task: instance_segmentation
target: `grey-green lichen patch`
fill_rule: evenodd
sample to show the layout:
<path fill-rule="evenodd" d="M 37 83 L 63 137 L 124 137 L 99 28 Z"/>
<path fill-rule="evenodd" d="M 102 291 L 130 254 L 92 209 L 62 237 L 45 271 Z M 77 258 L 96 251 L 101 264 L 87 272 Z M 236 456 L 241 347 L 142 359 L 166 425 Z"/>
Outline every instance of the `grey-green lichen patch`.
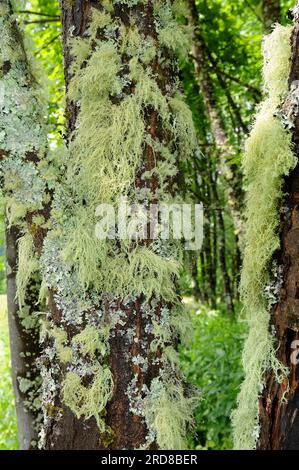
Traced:
<path fill-rule="evenodd" d="M 92 358 L 94 358 L 96 353 L 97 352 L 104 356 L 108 353 L 107 348 L 108 341 L 110 334 L 110 330 L 109 326 L 104 327 L 100 330 L 94 326 L 88 325 L 85 329 L 78 334 L 74 336 L 72 340 L 72 344 L 77 346 L 81 354 L 85 356 L 88 355 Z"/>
<path fill-rule="evenodd" d="M 143 448 L 149 448 L 152 443 L 156 442 L 160 449 L 183 449 L 187 448 L 186 437 L 186 430 L 192 428 L 193 422 L 193 413 L 199 399 L 198 393 L 183 386 L 178 364 L 177 352 L 172 345 L 178 340 L 180 333 L 173 318 L 172 308 L 165 305 L 161 307 L 158 300 L 144 303 L 141 308 L 142 314 L 147 320 L 146 333 L 154 339 L 149 345 L 145 338 L 139 338 L 136 330 L 126 332 L 128 343 L 137 342 L 139 351 L 138 355 L 128 354 L 127 358 L 128 362 L 139 367 L 142 373 L 146 374 L 149 367 L 154 364 L 159 367 L 159 374 L 153 379 L 149 385 L 144 384 L 140 389 L 138 372 L 134 375 L 127 389 L 127 393 L 130 403 L 130 409 L 132 413 L 142 417 L 148 429 L 148 433 Z M 188 322 L 186 318 L 184 322 L 186 327 Z"/>

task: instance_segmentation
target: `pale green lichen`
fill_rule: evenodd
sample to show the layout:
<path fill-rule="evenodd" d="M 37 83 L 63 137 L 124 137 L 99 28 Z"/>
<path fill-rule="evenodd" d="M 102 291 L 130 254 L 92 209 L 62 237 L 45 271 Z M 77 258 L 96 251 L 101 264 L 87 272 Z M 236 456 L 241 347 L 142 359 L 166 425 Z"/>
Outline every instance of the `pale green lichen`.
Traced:
<path fill-rule="evenodd" d="M 72 340 L 72 345 L 78 345 L 81 354 L 90 356 L 90 358 L 94 358 L 97 352 L 103 356 L 107 355 L 108 351 L 108 341 L 110 333 L 110 328 L 108 327 L 99 329 L 93 326 L 87 326 L 83 331 L 75 336 Z"/>
<path fill-rule="evenodd" d="M 184 389 L 180 382 L 176 383 L 166 379 L 163 382 L 158 379 L 153 379 L 151 386 L 150 392 L 146 406 L 145 416 L 147 424 L 150 430 L 154 431 L 156 441 L 160 450 L 182 450 L 187 449 L 186 437 L 186 433 L 188 426 L 192 426 L 193 422 L 193 414 L 195 404 L 199 398 L 186 398 Z"/>
<path fill-rule="evenodd" d="M 19 377 L 18 380 L 19 384 L 19 388 L 21 392 L 25 394 L 26 393 L 34 386 L 34 382 L 29 379 L 21 377 Z"/>
<path fill-rule="evenodd" d="M 102 418 L 102 415 L 109 400 L 111 399 L 113 390 L 113 382 L 112 375 L 108 367 L 103 367 L 99 364 L 97 364 L 93 377 L 92 382 L 89 386 L 83 386 L 81 377 L 76 373 L 71 371 L 67 373 L 64 381 L 62 390 L 64 402 L 74 413 L 78 418 L 83 417 L 86 419 L 93 417 L 95 418 L 101 432 L 105 432 L 105 424 Z"/>
<path fill-rule="evenodd" d="M 66 233 L 67 241 L 63 253 L 63 258 L 73 265 L 77 272 L 81 284 L 85 287 L 94 286 L 104 292 L 112 292 L 121 297 L 145 293 L 147 297 L 155 294 L 170 299 L 174 296 L 174 281 L 180 269 L 180 260 L 161 256 L 149 248 L 128 249 L 127 244 L 121 244 L 120 250 L 115 242 L 103 242 L 96 240 L 92 232 L 95 223 L 94 212 L 98 204 L 109 203 L 115 204 L 120 195 L 127 195 L 134 187 L 137 171 L 141 164 L 144 147 L 144 142 L 149 138 L 144 120 L 144 111 L 147 106 L 154 108 L 159 114 L 165 128 L 174 136 L 168 148 L 159 146 L 157 142 L 149 142 L 163 157 L 163 162 L 158 163 L 153 171 L 158 175 L 160 184 L 154 196 L 162 197 L 169 180 L 176 172 L 175 168 L 178 157 L 184 159 L 196 148 L 197 142 L 191 114 L 179 93 L 167 96 L 162 93 L 152 72 L 145 67 L 143 41 L 133 21 L 128 27 L 120 24 L 118 42 L 109 38 L 110 16 L 102 12 L 93 13 L 90 30 L 93 31 L 91 38 L 77 39 L 73 42 L 72 51 L 77 70 L 70 84 L 69 98 L 77 102 L 80 107 L 74 138 L 70 145 L 70 158 L 67 168 L 69 185 L 77 195 L 85 201 L 84 207 L 76 206 L 70 218 Z M 129 70 L 125 73 L 121 58 L 122 52 L 132 57 L 129 63 Z M 134 92 L 126 97 L 123 90 L 128 84 L 134 82 Z M 103 35 L 107 34 L 107 41 L 96 40 L 96 32 L 99 28 Z M 86 45 L 90 41 L 90 54 Z M 115 103 L 111 99 L 111 95 L 117 99 Z M 96 43 L 92 51 L 91 42 Z M 84 67 L 79 67 L 85 61 Z"/>
<path fill-rule="evenodd" d="M 67 332 L 63 330 L 63 329 L 56 326 L 55 327 L 49 330 L 48 333 L 49 336 L 54 339 L 54 346 L 57 354 L 61 362 L 64 363 L 71 362 L 72 358 L 72 351 L 71 347 L 65 345 L 68 343 L 68 337 Z"/>
<path fill-rule="evenodd" d="M 177 94 L 168 102 L 172 111 L 173 115 L 174 122 L 173 123 L 178 146 L 179 146 L 182 157 L 188 159 L 194 150 L 197 146 L 197 137 L 193 122 L 192 113 L 188 105 L 187 105 L 179 94 Z"/>
<path fill-rule="evenodd" d="M 105 11 L 100 11 L 96 9 L 94 9 L 92 13 L 92 19 L 89 31 L 92 38 L 92 39 L 96 39 L 97 33 L 100 28 L 104 28 L 112 23 L 112 18 L 109 12 Z"/>
<path fill-rule="evenodd" d="M 27 287 L 31 279 L 33 274 L 39 269 L 39 263 L 35 253 L 34 243 L 32 237 L 29 233 L 27 233 L 21 237 L 18 242 L 18 268 L 16 280 L 17 286 L 17 297 L 19 304 L 19 308 L 21 312 L 25 305 L 26 291 Z"/>
<path fill-rule="evenodd" d="M 18 377 L 20 390 L 23 394 L 22 401 L 25 411 L 33 413 L 36 427 L 40 427 L 40 404 L 39 400 L 40 386 L 40 379 L 31 354 L 28 349 L 38 348 L 39 317 L 35 311 L 42 308 L 34 305 L 39 283 L 39 264 L 33 240 L 34 235 L 38 229 L 39 217 L 35 218 L 35 213 L 42 209 L 44 204 L 47 184 L 39 172 L 38 161 L 46 158 L 47 141 L 46 110 L 46 96 L 43 78 L 33 58 L 29 43 L 23 35 L 14 13 L 16 7 L 20 9 L 20 3 L 2 0 L 0 6 L 0 111 L 1 181 L 6 213 L 9 227 L 14 226 L 22 235 L 18 244 L 17 298 L 19 319 L 15 319 L 22 327 L 22 340 L 24 344 L 24 350 L 21 354 L 23 367 L 30 369 L 32 376 L 27 373 L 25 377 Z"/>
<path fill-rule="evenodd" d="M 246 239 L 241 284 L 242 295 L 247 318 L 250 328 L 243 355 L 243 363 L 245 371 L 245 379 L 238 398 L 238 408 L 233 414 L 234 441 L 236 449 L 254 449 L 259 433 L 259 417 L 258 400 L 264 385 L 264 376 L 267 370 L 272 369 L 277 381 L 280 382 L 286 378 L 288 371 L 276 358 L 274 339 L 270 331 L 270 317 L 267 297 L 265 291 L 271 280 L 271 261 L 275 252 L 280 247 L 279 234 L 279 204 L 283 195 L 282 190 L 284 178 L 296 166 L 296 159 L 292 151 L 292 137 L 290 132 L 284 128 L 280 118 L 276 116 L 281 101 L 286 98 L 288 90 L 288 79 L 290 67 L 291 47 L 290 39 L 292 28 L 278 25 L 270 36 L 265 39 L 264 48 L 264 80 L 267 96 L 260 109 L 250 136 L 246 144 L 243 166 L 247 184 Z"/>

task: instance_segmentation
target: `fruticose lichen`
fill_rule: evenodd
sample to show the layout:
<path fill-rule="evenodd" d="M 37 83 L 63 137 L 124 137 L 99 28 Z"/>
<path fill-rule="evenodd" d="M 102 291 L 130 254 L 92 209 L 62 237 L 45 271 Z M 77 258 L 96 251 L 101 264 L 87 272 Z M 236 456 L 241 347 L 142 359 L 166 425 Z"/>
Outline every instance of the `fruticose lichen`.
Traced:
<path fill-rule="evenodd" d="M 291 45 L 291 26 L 284 27 L 277 25 L 272 33 L 264 41 L 264 84 L 266 97 L 259 110 L 250 136 L 246 144 L 243 166 L 247 186 L 246 233 L 246 243 L 241 283 L 241 288 L 244 305 L 250 329 L 243 355 L 243 363 L 245 371 L 245 379 L 238 398 L 238 408 L 233 414 L 233 422 L 235 446 L 238 449 L 254 449 L 259 435 L 259 416 L 258 401 L 263 389 L 266 370 L 272 370 L 278 382 L 284 380 L 288 373 L 287 369 L 276 359 L 274 339 L 270 330 L 270 318 L 267 288 L 271 282 L 271 264 L 275 251 L 280 247 L 279 232 L 279 205 L 283 195 L 282 190 L 284 178 L 296 166 L 296 159 L 292 150 L 292 136 L 290 131 L 286 129 L 279 115 L 279 107 L 288 95 L 288 81 L 290 69 Z"/>
<path fill-rule="evenodd" d="M 185 390 L 180 382 L 176 383 L 168 380 L 166 376 L 163 380 L 153 379 L 145 410 L 145 417 L 148 428 L 155 431 L 155 439 L 160 449 L 169 449 L 184 450 L 186 447 L 186 427 L 192 423 L 196 397 L 186 398 Z"/>
<path fill-rule="evenodd" d="M 99 363 L 93 371 L 93 376 L 92 383 L 88 386 L 83 386 L 81 377 L 76 373 L 71 371 L 67 373 L 63 385 L 62 391 L 65 404 L 69 406 L 70 408 L 79 419 L 82 415 L 86 419 L 93 417 L 95 418 L 101 432 L 105 432 L 105 424 L 101 417 L 109 400 L 111 399 L 113 390 L 113 382 L 112 375 L 108 367 L 102 367 Z"/>
<path fill-rule="evenodd" d="M 32 237 L 30 233 L 26 233 L 25 235 L 18 240 L 18 268 L 16 281 L 17 283 L 17 296 L 19 303 L 19 310 L 21 311 L 25 305 L 26 291 L 28 284 L 32 278 L 33 273 L 39 270 L 39 264 L 36 256 L 35 251 L 34 245 Z"/>
<path fill-rule="evenodd" d="M 114 238 L 101 240 L 95 236 L 96 210 L 100 204 L 109 204 L 116 208 L 121 196 L 132 202 L 175 202 L 179 162 L 189 157 L 198 146 L 191 113 L 183 99 L 176 79 L 169 81 L 165 88 L 161 87 L 155 66 L 177 68 L 173 50 L 187 50 L 188 27 L 176 23 L 175 16 L 182 14 L 179 3 L 154 1 L 155 35 L 144 34 L 135 14 L 139 6 L 147 6 L 147 1 L 107 1 L 97 8 L 92 8 L 91 22 L 83 37 L 71 37 L 69 44 L 73 59 L 71 68 L 72 78 L 69 85 L 68 99 L 76 104 L 79 111 L 63 164 L 66 171 L 66 184 L 56 190 L 52 204 L 53 226 L 44 243 L 41 259 L 44 286 L 53 293 L 53 300 L 60 314 L 59 327 L 48 313 L 44 354 L 51 363 L 51 371 L 44 368 L 43 398 L 44 408 L 54 409 L 58 395 L 78 418 L 88 419 L 94 417 L 103 436 L 106 430 L 104 420 L 106 404 L 111 399 L 114 387 L 112 374 L 107 365 L 111 341 L 117 336 L 124 339 L 127 349 L 126 360 L 132 369 L 144 372 L 153 364 L 157 365 L 158 372 L 154 382 L 140 391 L 135 374 L 127 390 L 131 412 L 141 417 L 149 429 L 145 447 L 156 441 L 161 448 L 183 448 L 187 426 L 192 420 L 193 401 L 186 396 L 177 365 L 177 355 L 174 346 L 179 336 L 179 301 L 176 284 L 182 262 L 181 245 L 173 240 L 158 239 L 153 243 L 142 243 L 120 238 L 116 232 Z M 126 327 L 130 320 L 127 311 L 138 302 L 146 325 L 145 339 L 140 336 L 135 326 Z M 116 3 L 123 3 L 129 7 L 129 21 L 125 25 L 113 10 Z M 148 112 L 154 112 L 163 138 L 152 135 L 147 117 Z M 40 443 L 42 448 L 52 418 L 45 412 L 45 424 Z M 154 156 L 152 168 L 145 168 L 144 156 L 146 151 Z M 130 350 L 133 343 L 138 344 L 138 354 L 132 354 Z M 61 388 L 57 377 L 64 377 Z"/>

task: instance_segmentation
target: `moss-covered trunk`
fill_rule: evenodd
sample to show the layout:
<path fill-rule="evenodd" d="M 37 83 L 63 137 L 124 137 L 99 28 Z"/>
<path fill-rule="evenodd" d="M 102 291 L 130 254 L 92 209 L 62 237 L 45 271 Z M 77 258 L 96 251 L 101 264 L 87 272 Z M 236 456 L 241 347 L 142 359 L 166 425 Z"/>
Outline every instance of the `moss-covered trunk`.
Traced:
<path fill-rule="evenodd" d="M 66 80 L 68 95 L 68 154 L 66 162 L 67 183 L 64 195 L 53 204 L 63 207 L 64 216 L 58 219 L 58 228 L 47 241 L 44 252 L 45 279 L 52 288 L 52 307 L 47 318 L 43 364 L 45 421 L 41 445 L 47 449 L 93 449 L 184 448 L 187 424 L 192 420 L 192 403 L 179 372 L 176 348 L 180 330 L 186 326 L 176 285 L 181 256 L 181 247 L 178 241 L 157 239 L 153 241 L 149 235 L 142 240 L 125 240 L 118 236 L 119 224 L 113 238 L 101 240 L 95 237 L 96 209 L 102 204 L 109 204 L 116 209 L 121 196 L 134 203 L 174 202 L 177 190 L 179 159 L 188 157 L 197 145 L 190 111 L 181 97 L 177 77 L 176 49 L 188 49 L 187 29 L 178 25 L 175 18 L 182 13 L 182 2 L 161 1 L 97 1 L 62 1 L 63 34 Z"/>
<path fill-rule="evenodd" d="M 298 289 L 299 283 L 299 218 L 298 214 L 299 206 L 299 163 L 284 181 L 284 191 L 287 195 L 282 202 L 280 220 L 282 230 L 280 238 L 280 248 L 275 256 L 276 262 L 280 270 L 280 283 L 277 301 L 271 309 L 271 326 L 275 332 L 275 341 L 277 345 L 277 359 L 289 369 L 288 377 L 278 384 L 274 374 L 270 372 L 267 376 L 264 390 L 260 402 L 259 408 L 261 429 L 258 444 L 258 449 L 271 449 L 275 450 L 284 449 L 299 450 L 299 419 L 298 410 L 299 388 L 298 348 L 299 330 L 299 293 Z M 299 115 L 297 107 L 297 100 L 299 73 L 299 18 L 296 13 L 295 22 L 295 27 L 291 38 L 292 46 L 291 69 L 289 79 L 290 94 L 282 106 L 283 113 L 292 123 L 293 150 L 298 160 L 299 154 Z"/>
<path fill-rule="evenodd" d="M 246 376 L 239 397 L 239 409 L 234 413 L 235 441 L 236 448 L 279 449 L 299 449 L 298 392 L 298 339 L 299 325 L 298 316 L 299 252 L 298 231 L 299 227 L 298 208 L 299 170 L 298 162 L 299 150 L 298 82 L 299 78 L 299 22 L 298 4 L 293 10 L 295 26 L 282 27 L 278 25 L 264 42 L 264 76 L 266 97 L 261 107 L 246 147 L 244 166 L 247 185 L 247 226 L 246 245 L 242 278 L 242 293 L 250 329 L 244 352 L 243 360 Z"/>
<path fill-rule="evenodd" d="M 41 309 L 39 301 L 40 278 L 38 274 L 38 263 L 34 256 L 34 237 L 40 233 L 38 217 L 43 204 L 44 188 L 38 173 L 37 164 L 44 155 L 46 147 L 46 139 L 45 111 L 42 97 L 42 88 L 33 75 L 29 58 L 25 49 L 24 39 L 16 20 L 11 2 L 7 0 L 0 0 L 0 30 L 1 34 L 0 57 L 0 129 L 1 187 L 6 205 L 6 251 L 8 311 L 13 381 L 18 422 L 19 440 L 21 449 L 28 449 L 37 445 L 40 410 L 39 396 L 41 381 L 36 361 L 40 353 L 39 338 L 39 320 L 35 313 Z M 41 244 L 37 239 L 36 248 Z M 31 251 L 26 249 L 32 245 Z"/>

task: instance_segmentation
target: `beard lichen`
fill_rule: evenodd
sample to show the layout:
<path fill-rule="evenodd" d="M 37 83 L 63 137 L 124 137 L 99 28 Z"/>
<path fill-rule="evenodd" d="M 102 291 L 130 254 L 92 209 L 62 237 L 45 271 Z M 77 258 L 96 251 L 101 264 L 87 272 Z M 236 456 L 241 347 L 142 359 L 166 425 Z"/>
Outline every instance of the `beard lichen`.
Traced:
<path fill-rule="evenodd" d="M 276 359 L 274 338 L 270 331 L 270 320 L 269 305 L 266 293 L 267 287 L 271 282 L 271 264 L 275 251 L 280 247 L 279 232 L 279 204 L 283 195 L 282 190 L 284 178 L 296 166 L 296 159 L 292 150 L 292 135 L 284 126 L 282 121 L 278 116 L 279 107 L 287 96 L 291 51 L 291 26 L 284 27 L 277 25 L 272 33 L 264 41 L 264 85 L 267 96 L 261 105 L 245 149 L 243 164 L 247 187 L 246 232 L 246 241 L 241 282 L 241 290 L 248 323 L 250 327 L 243 354 L 243 361 L 245 376 L 238 399 L 238 407 L 233 414 L 234 441 L 236 449 L 254 449 L 259 435 L 259 416 L 258 401 L 263 389 L 266 370 L 272 370 L 278 382 L 284 380 L 288 373 L 287 368 Z"/>
<path fill-rule="evenodd" d="M 79 350 L 81 354 L 85 356 L 88 355 L 92 358 L 95 358 L 96 352 L 100 353 L 101 356 L 106 356 L 108 352 L 108 343 L 110 332 L 110 326 L 103 327 L 99 330 L 93 326 L 87 326 L 82 332 L 73 337 L 72 342 L 73 345 L 78 345 Z"/>
<path fill-rule="evenodd" d="M 57 216 L 44 244 L 41 262 L 45 285 L 53 292 L 53 299 L 61 317 L 58 331 L 49 313 L 51 327 L 45 354 L 51 361 L 53 373 L 44 368 L 44 403 L 55 403 L 55 393 L 71 409 L 77 418 L 95 419 L 103 436 L 106 430 L 104 420 L 105 408 L 113 393 L 113 378 L 108 366 L 111 339 L 118 335 L 126 336 L 128 343 L 127 361 L 132 365 L 132 370 L 138 366 L 145 374 L 151 361 L 157 365 L 157 376 L 153 385 L 136 391 L 136 375 L 126 390 L 132 412 L 142 417 L 148 428 L 147 445 L 156 441 L 161 448 L 183 448 L 187 424 L 192 421 L 191 399 L 187 398 L 177 366 L 177 356 L 172 344 L 177 344 L 179 319 L 171 320 L 179 302 L 176 284 L 182 264 L 181 244 L 160 239 L 148 244 L 119 238 L 102 240 L 96 237 L 97 208 L 101 203 L 116 207 L 121 197 L 127 198 L 129 202 L 174 201 L 179 162 L 190 156 L 197 146 L 197 142 L 191 115 L 179 91 L 179 83 L 171 81 L 163 90 L 154 66 L 172 67 L 175 73 L 176 62 L 172 50 L 178 48 L 180 40 L 184 44 L 180 31 L 172 11 L 172 2 L 154 2 L 156 36 L 146 35 L 139 26 L 134 6 L 147 5 L 148 1 L 114 2 L 101 2 L 100 8 L 92 8 L 91 22 L 83 38 L 70 38 L 69 45 L 72 56 L 71 79 L 68 90 L 68 100 L 76 104 L 78 111 L 75 128 L 69 140 L 69 148 L 63 163 L 66 170 L 66 183 L 54 194 L 52 214 Z M 151 335 L 152 347 L 137 337 L 138 333 L 132 328 L 126 330 L 127 311 L 141 299 L 147 323 L 145 334 Z M 114 11 L 114 4 L 123 3 L 130 7 L 128 22 L 124 24 Z M 153 111 L 163 138 L 152 135 L 147 117 Z M 145 151 L 153 155 L 152 169 L 144 168 Z M 134 355 L 129 351 L 134 340 L 141 343 L 141 353 Z M 44 437 L 51 426 L 51 417 L 45 415 Z M 56 375 L 63 378 L 61 390 L 56 384 Z M 170 37 L 170 29 L 175 23 L 177 36 Z M 163 436 L 157 427 L 161 425 L 167 435 Z M 150 180 L 156 180 L 155 187 L 151 187 Z M 171 415 L 166 418 L 164 406 Z M 156 314 L 163 305 L 160 317 Z M 123 307 L 114 307 L 119 302 Z"/>
<path fill-rule="evenodd" d="M 21 312 L 25 304 L 27 287 L 34 273 L 39 270 L 39 263 L 35 251 L 35 249 L 32 237 L 30 233 L 26 233 L 25 235 L 18 240 L 18 269 L 16 278 L 17 288 L 17 297 L 19 304 L 19 309 Z"/>
<path fill-rule="evenodd" d="M 73 77 L 69 89 L 69 98 L 77 103 L 80 109 L 75 130 L 69 151 L 69 163 L 66 162 L 69 186 L 74 200 L 84 200 L 84 208 L 78 203 L 71 208 L 68 226 L 65 231 L 67 240 L 63 253 L 66 260 L 74 266 L 81 284 L 87 287 L 94 286 L 103 292 L 111 292 L 123 298 L 130 293 L 137 295 L 145 292 L 148 297 L 153 294 L 174 298 L 173 281 L 178 275 L 181 259 L 172 259 L 156 253 L 152 248 L 138 247 L 134 249 L 121 241 L 108 241 L 104 243 L 93 236 L 92 229 L 95 224 L 95 211 L 98 204 L 116 204 L 120 196 L 133 196 L 137 171 L 140 167 L 144 146 L 149 137 L 144 120 L 144 113 L 148 106 L 157 110 L 162 126 L 173 134 L 173 139 L 162 151 L 165 158 L 163 165 L 155 165 L 153 172 L 160 178 L 156 193 L 150 194 L 153 200 L 157 195 L 167 201 L 171 197 L 165 190 L 170 175 L 175 176 L 175 165 L 180 158 L 187 158 L 197 145 L 191 113 L 177 91 L 168 96 L 162 93 L 144 55 L 143 39 L 135 32 L 133 42 L 131 31 L 135 29 L 133 15 L 128 28 L 115 18 L 113 22 L 108 12 L 94 10 L 89 31 L 89 38 L 71 40 L 71 50 L 74 57 Z M 170 2 L 165 6 L 155 1 L 155 12 L 170 8 Z M 127 70 L 121 61 L 122 54 L 129 58 Z M 148 143 L 156 153 L 158 143 L 150 140 Z M 100 30 L 102 40 L 95 38 Z M 129 87 L 132 93 L 126 94 Z"/>
<path fill-rule="evenodd" d="M 94 417 L 101 432 L 105 431 L 106 427 L 102 417 L 108 402 L 111 399 L 113 390 L 113 380 L 112 375 L 108 367 L 97 364 L 93 372 L 92 381 L 90 385 L 86 386 L 82 385 L 82 378 L 76 373 L 71 371 L 67 373 L 62 388 L 63 399 L 65 403 L 74 413 L 78 418 L 83 417 L 87 419 Z"/>
<path fill-rule="evenodd" d="M 193 414 L 198 398 L 193 397 L 188 399 L 181 383 L 172 381 L 165 377 L 164 380 L 154 379 L 152 381 L 149 396 L 148 394 L 145 410 L 145 417 L 148 428 L 155 434 L 155 440 L 161 450 L 170 450 L 168 449 L 182 450 L 186 449 L 186 435 L 187 429 L 193 421 Z"/>

